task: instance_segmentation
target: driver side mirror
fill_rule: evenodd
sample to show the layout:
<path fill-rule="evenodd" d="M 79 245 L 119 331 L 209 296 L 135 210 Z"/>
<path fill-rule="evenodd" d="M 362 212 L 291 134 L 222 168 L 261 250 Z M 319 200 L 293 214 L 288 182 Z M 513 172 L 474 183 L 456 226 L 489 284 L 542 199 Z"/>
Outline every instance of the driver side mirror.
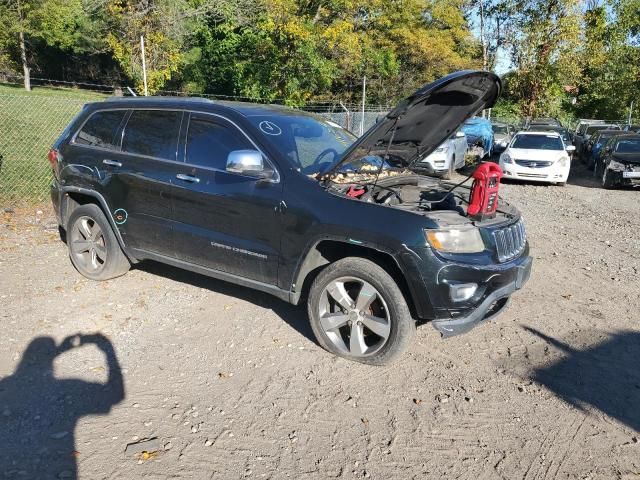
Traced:
<path fill-rule="evenodd" d="M 256 150 L 236 150 L 230 152 L 227 157 L 226 170 L 229 172 L 251 176 L 263 179 L 272 178 L 274 172 L 270 168 L 266 168 L 262 154 Z"/>
<path fill-rule="evenodd" d="M 576 148 L 574 145 L 569 145 L 566 147 L 566 151 L 570 153 L 575 152 Z"/>

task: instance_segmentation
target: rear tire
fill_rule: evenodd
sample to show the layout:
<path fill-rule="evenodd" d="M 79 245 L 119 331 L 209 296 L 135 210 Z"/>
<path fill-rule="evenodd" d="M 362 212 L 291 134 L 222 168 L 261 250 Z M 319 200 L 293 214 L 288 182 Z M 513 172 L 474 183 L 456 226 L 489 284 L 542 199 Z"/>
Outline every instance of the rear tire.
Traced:
<path fill-rule="evenodd" d="M 122 251 L 110 224 L 101 209 L 96 204 L 86 204 L 77 208 L 71 213 L 67 225 L 67 244 L 69 248 L 69 255 L 72 263 L 79 273 L 92 280 L 101 281 L 108 280 L 122 275 L 130 269 L 130 262 Z"/>
<path fill-rule="evenodd" d="M 415 335 L 416 326 L 402 292 L 392 277 L 378 265 L 366 259 L 354 257 L 347 257 L 328 266 L 317 276 L 310 289 L 307 307 L 312 329 L 320 345 L 330 352 L 350 360 L 372 365 L 386 365 L 398 359 L 411 343 Z"/>

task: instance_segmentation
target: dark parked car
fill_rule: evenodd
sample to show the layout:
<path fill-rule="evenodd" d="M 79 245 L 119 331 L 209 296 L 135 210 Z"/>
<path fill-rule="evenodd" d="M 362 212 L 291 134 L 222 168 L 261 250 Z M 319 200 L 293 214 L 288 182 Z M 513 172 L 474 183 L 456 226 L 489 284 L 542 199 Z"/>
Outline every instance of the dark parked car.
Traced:
<path fill-rule="evenodd" d="M 640 135 L 631 135 L 627 134 L 612 137 L 604 148 L 604 152 L 601 159 L 599 171 L 601 176 L 602 186 L 605 188 L 614 188 L 618 186 L 636 186 L 640 185 Z"/>
<path fill-rule="evenodd" d="M 569 131 L 565 127 L 558 125 L 533 125 L 528 128 L 528 130 L 543 131 L 548 131 L 555 132 L 559 133 L 563 140 L 565 146 L 573 145 L 573 140 L 571 135 Z"/>
<path fill-rule="evenodd" d="M 584 162 L 588 162 L 588 149 L 589 142 L 592 136 L 596 133 L 601 130 L 616 130 L 620 131 L 620 126 L 613 124 L 594 124 L 586 127 L 584 134 L 580 138 L 580 146 L 576 143 L 576 150 L 578 157 Z M 578 139 L 574 140 L 577 142 Z"/>
<path fill-rule="evenodd" d="M 539 131 L 540 127 L 547 126 L 553 126 L 560 127 L 562 126 L 559 120 L 555 118 L 551 117 L 541 117 L 537 118 L 528 118 L 525 124 L 525 129 Z"/>
<path fill-rule="evenodd" d="M 578 124 L 575 131 L 572 136 L 573 143 L 576 148 L 577 153 L 581 150 L 583 141 L 587 128 L 592 125 L 601 124 L 606 123 L 602 120 L 582 119 Z"/>
<path fill-rule="evenodd" d="M 603 152 L 603 148 L 612 137 L 622 134 L 620 130 L 599 130 L 591 136 L 585 147 L 585 154 L 587 158 L 586 161 L 588 168 L 593 168 L 598 163 Z"/>
<path fill-rule="evenodd" d="M 500 199 L 496 218 L 480 220 L 465 213 L 470 190 L 414 172 L 414 165 L 437 147 L 469 117 L 494 103 L 500 92 L 500 79 L 487 71 L 454 73 L 418 90 L 358 139 L 335 124 L 314 115 L 277 106 L 216 102 L 202 99 L 160 98 L 113 99 L 87 105 L 61 136 L 48 155 L 55 174 L 51 193 L 60 226 L 65 230 L 71 260 L 79 272 L 90 279 L 105 280 L 124 274 L 134 262 L 154 260 L 263 291 L 295 305 L 305 298 L 311 325 L 319 343 L 334 354 L 366 363 L 385 364 L 398 357 L 413 338 L 417 320 L 428 321 L 445 336 L 462 333 L 499 312 L 528 279 L 532 261 L 520 212 Z"/>

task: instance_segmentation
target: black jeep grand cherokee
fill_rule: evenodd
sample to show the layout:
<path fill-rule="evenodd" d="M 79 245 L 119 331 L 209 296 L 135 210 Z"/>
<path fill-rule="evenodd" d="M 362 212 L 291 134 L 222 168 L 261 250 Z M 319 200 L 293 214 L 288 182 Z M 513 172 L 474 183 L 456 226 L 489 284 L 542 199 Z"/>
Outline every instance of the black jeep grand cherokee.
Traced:
<path fill-rule="evenodd" d="M 452 74 L 418 90 L 358 139 L 335 124 L 304 112 L 272 106 L 178 98 L 128 98 L 88 104 L 63 133 L 49 154 L 55 177 L 51 194 L 60 225 L 65 231 L 71 260 L 81 275 L 100 281 L 124 274 L 132 263 L 150 259 L 264 291 L 294 304 L 306 297 L 310 322 L 321 346 L 338 355 L 368 364 L 385 364 L 397 358 L 414 337 L 416 320 L 428 320 L 445 336 L 460 334 L 499 312 L 529 277 L 531 265 L 524 227 L 518 211 L 500 200 L 496 218 L 477 222 L 465 214 L 470 190 L 425 176 L 419 161 L 433 151 L 469 117 L 493 104 L 501 91 L 499 78 L 488 72 L 466 71 Z"/>

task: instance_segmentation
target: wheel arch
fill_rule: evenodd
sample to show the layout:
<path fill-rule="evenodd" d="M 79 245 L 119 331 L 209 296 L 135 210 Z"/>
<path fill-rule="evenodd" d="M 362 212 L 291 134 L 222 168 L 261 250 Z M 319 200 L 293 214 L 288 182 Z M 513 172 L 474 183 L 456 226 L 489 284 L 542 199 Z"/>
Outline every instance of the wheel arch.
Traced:
<path fill-rule="evenodd" d="M 357 245 L 341 239 L 323 239 L 315 242 L 309 248 L 294 277 L 294 282 L 291 288 L 291 303 L 298 304 L 302 298 L 306 296 L 313 281 L 321 270 L 333 262 L 349 257 L 356 257 L 368 259 L 380 266 L 393 278 L 404 296 L 413 317 L 417 318 L 413 292 L 397 259 L 386 249 L 370 245 Z"/>
<path fill-rule="evenodd" d="M 111 213 L 105 198 L 98 191 L 77 187 L 66 187 L 62 189 L 61 208 L 61 216 L 63 227 L 66 230 L 68 226 L 67 224 L 70 216 L 73 211 L 80 206 L 88 204 L 95 204 L 100 208 L 110 225 L 123 252 L 132 263 L 136 261 L 131 255 L 127 253 L 127 250 L 119 230 Z"/>

